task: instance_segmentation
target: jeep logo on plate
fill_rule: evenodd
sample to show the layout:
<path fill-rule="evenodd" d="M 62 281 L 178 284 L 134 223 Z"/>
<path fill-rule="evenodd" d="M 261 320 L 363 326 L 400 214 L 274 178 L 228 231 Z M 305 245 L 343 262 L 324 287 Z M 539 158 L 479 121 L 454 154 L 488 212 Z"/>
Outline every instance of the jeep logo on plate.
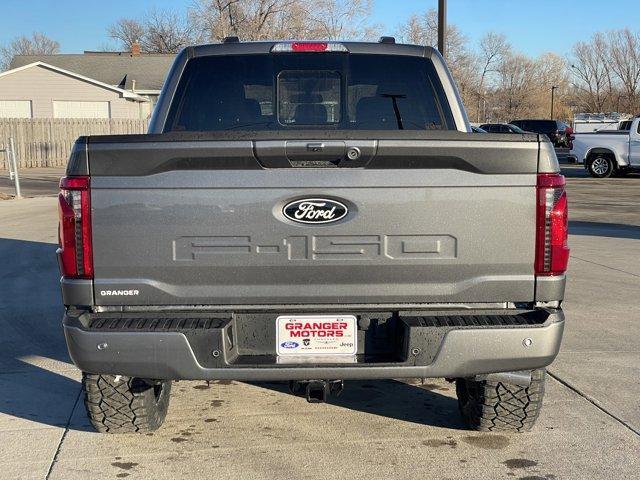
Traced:
<path fill-rule="evenodd" d="M 348 209 L 346 205 L 335 200 L 320 198 L 308 198 L 294 201 L 287 204 L 283 209 L 283 214 L 289 219 L 295 222 L 309 224 L 319 224 L 335 222 L 345 217 L 348 213 Z"/>

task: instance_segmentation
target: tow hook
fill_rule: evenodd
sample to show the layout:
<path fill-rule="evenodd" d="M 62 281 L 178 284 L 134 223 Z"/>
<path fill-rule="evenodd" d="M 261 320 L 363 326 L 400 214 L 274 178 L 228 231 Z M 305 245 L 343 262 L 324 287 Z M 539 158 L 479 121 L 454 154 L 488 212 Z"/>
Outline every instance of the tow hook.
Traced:
<path fill-rule="evenodd" d="M 324 403 L 329 395 L 333 395 L 337 396 L 341 394 L 344 388 L 344 380 L 308 380 L 306 381 L 291 381 L 289 384 L 289 388 L 292 393 L 298 395 L 304 392 L 305 399 L 310 403 Z"/>

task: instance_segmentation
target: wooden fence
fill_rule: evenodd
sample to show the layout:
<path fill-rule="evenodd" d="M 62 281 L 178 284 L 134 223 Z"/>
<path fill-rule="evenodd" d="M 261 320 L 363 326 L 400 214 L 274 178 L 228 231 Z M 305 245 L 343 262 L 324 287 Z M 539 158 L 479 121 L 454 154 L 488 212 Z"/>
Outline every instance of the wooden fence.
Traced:
<path fill-rule="evenodd" d="M 147 126 L 147 120 L 129 119 L 56 119 L 42 118 L 40 119 L 0 119 L 0 149 L 8 146 L 10 136 L 14 138 L 17 160 L 20 168 L 41 167 L 54 167 L 66 165 L 73 144 L 78 137 L 84 135 L 115 134 L 128 134 L 145 133 Z M 0 153 L 0 169 L 8 169 L 6 155 Z"/>

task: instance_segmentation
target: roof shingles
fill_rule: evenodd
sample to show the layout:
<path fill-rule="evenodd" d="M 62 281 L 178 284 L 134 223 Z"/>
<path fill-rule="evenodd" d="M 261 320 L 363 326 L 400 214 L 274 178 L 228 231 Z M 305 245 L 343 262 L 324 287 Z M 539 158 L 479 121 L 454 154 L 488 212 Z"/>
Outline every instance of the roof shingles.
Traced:
<path fill-rule="evenodd" d="M 135 90 L 160 90 L 167 74 L 175 57 L 173 54 L 150 54 L 132 55 L 127 52 L 104 53 L 100 52 L 88 52 L 83 54 L 29 55 L 18 55 L 14 57 L 10 65 L 11 69 L 20 67 L 40 61 L 108 84 L 131 90 L 135 79 Z"/>

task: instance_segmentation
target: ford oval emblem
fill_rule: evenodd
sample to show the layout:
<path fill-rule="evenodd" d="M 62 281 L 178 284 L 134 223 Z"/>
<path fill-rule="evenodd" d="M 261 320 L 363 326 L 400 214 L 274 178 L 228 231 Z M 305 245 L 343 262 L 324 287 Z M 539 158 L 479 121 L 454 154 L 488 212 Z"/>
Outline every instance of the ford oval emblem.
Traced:
<path fill-rule="evenodd" d="M 286 341 L 280 344 L 284 348 L 291 349 L 296 348 L 300 345 L 296 342 L 292 341 Z"/>
<path fill-rule="evenodd" d="M 293 201 L 284 206 L 283 211 L 285 217 L 297 223 L 312 224 L 323 224 L 335 222 L 345 217 L 348 213 L 348 209 L 346 205 L 338 201 L 324 198 L 306 198 Z"/>

